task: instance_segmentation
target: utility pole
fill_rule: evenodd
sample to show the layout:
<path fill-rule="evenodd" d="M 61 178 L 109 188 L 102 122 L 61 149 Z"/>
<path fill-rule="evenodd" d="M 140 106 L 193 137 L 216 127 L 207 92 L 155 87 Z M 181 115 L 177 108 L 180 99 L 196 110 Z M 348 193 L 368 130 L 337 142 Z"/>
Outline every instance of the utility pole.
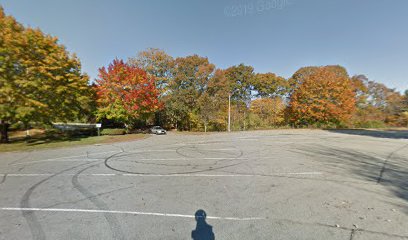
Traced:
<path fill-rule="evenodd" d="M 231 132 L 231 94 L 229 94 L 228 99 L 228 132 Z"/>

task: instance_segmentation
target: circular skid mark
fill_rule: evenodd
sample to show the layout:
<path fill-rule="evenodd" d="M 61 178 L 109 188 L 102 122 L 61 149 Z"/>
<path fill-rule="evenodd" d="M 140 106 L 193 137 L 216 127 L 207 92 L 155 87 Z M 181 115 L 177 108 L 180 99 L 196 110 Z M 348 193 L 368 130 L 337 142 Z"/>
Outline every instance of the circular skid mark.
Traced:
<path fill-rule="evenodd" d="M 182 158 L 178 159 L 173 159 L 169 161 L 165 159 L 157 159 L 141 158 L 141 153 L 124 153 L 105 160 L 105 166 L 112 170 L 124 173 L 153 175 L 156 174 L 166 174 L 170 175 L 183 174 L 199 173 L 217 170 L 238 165 L 248 160 L 239 158 L 243 156 L 243 151 L 234 146 L 223 144 L 217 141 L 218 142 L 210 142 L 190 144 L 186 146 L 182 146 L 176 149 L 176 153 Z M 133 171 L 133 169 L 139 169 L 144 165 L 148 165 L 150 166 L 149 170 L 141 171 Z M 219 156 L 215 158 L 207 157 L 212 155 Z"/>
<path fill-rule="evenodd" d="M 219 157 L 225 156 L 238 158 L 243 155 L 243 151 L 235 146 L 227 144 L 224 142 L 215 141 L 217 142 L 212 142 L 196 143 L 183 146 L 177 148 L 176 153 L 183 157 L 190 158 L 194 158 L 205 157 L 211 154 L 215 154 Z"/>
<path fill-rule="evenodd" d="M 106 167 L 110 169 L 118 172 L 130 174 L 151 175 L 161 174 L 172 175 L 187 174 L 208 172 L 235 166 L 239 165 L 249 160 L 246 159 L 229 159 L 211 160 L 214 161 L 212 164 L 190 164 L 168 163 L 156 163 L 143 161 L 133 160 L 130 165 L 123 166 L 116 166 L 120 164 L 115 165 L 115 158 L 111 158 L 104 161 Z M 153 168 L 149 168 L 149 171 L 138 171 L 132 169 L 140 169 L 140 165 L 147 165 L 154 166 Z M 117 161 L 117 163 L 122 161 Z"/>

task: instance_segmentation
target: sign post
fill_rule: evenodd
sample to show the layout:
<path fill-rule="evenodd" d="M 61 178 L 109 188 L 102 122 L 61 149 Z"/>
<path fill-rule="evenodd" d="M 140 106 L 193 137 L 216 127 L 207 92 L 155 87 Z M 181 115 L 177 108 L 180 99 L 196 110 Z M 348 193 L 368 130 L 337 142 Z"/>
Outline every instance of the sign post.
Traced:
<path fill-rule="evenodd" d="M 101 123 L 97 123 L 96 126 L 98 134 L 99 137 L 100 135 L 100 129 L 102 125 Z"/>

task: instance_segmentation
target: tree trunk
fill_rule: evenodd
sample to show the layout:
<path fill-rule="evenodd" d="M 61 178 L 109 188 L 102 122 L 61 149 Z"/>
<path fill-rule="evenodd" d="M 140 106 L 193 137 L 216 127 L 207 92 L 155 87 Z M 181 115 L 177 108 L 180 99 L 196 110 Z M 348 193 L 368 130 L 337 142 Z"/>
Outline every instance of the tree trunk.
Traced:
<path fill-rule="evenodd" d="M 245 115 L 246 111 L 244 109 L 243 116 L 244 114 L 243 123 L 243 130 L 246 131 L 246 113 Z"/>
<path fill-rule="evenodd" d="M 204 124 L 205 132 L 207 132 L 207 124 L 206 123 Z"/>
<path fill-rule="evenodd" d="M 29 123 L 24 123 L 25 129 L 26 129 L 26 133 L 25 140 L 27 140 L 31 137 L 30 134 L 30 128 Z"/>
<path fill-rule="evenodd" d="M 7 143 L 9 142 L 8 133 L 9 124 L 6 122 L 2 120 L 0 120 L 0 126 L 1 136 L 0 143 Z"/>

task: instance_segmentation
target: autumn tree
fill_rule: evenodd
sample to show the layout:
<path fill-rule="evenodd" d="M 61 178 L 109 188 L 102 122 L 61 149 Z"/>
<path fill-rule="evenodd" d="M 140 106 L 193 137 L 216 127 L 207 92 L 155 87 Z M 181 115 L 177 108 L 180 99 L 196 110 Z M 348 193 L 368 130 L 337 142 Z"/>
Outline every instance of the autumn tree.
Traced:
<path fill-rule="evenodd" d="M 324 67 L 313 69 L 313 72 L 302 79 L 302 81 L 292 94 L 288 110 L 290 122 L 296 125 L 327 124 L 335 124 L 337 125 L 348 120 L 355 109 L 355 94 L 350 79 L 343 73 L 340 74 Z"/>
<path fill-rule="evenodd" d="M 408 91 L 407 89 L 404 93 L 403 97 L 403 101 L 404 111 L 407 112 L 408 112 Z"/>
<path fill-rule="evenodd" d="M 367 82 L 368 84 L 368 78 L 364 75 L 360 74 L 362 75 L 356 75 L 350 78 L 355 93 L 356 99 L 356 106 L 362 108 L 366 106 L 367 105 L 368 91 Z"/>
<path fill-rule="evenodd" d="M 214 74 L 209 80 L 208 82 L 206 91 L 202 94 L 198 100 L 199 114 L 200 118 L 204 125 L 204 131 L 207 131 L 208 125 L 212 125 L 212 130 L 225 130 L 227 122 L 228 95 L 229 83 L 225 76 L 225 70 L 217 69 Z"/>
<path fill-rule="evenodd" d="M 140 119 L 146 119 L 148 115 L 156 111 L 161 107 L 158 100 L 159 92 L 155 86 L 153 77 L 148 75 L 146 72 L 139 68 L 125 63 L 121 60 L 115 59 L 107 68 L 103 67 L 99 69 L 99 76 L 96 81 L 97 85 L 97 100 L 98 106 L 97 115 L 99 119 L 105 118 L 110 119 L 124 123 L 127 128 L 131 128 L 135 120 Z"/>
<path fill-rule="evenodd" d="M 163 50 L 155 48 L 149 48 L 145 50 L 138 53 L 136 57 L 132 57 L 128 59 L 128 64 L 143 69 L 149 75 L 154 77 L 156 87 L 159 91 L 159 102 L 165 106 L 166 100 L 166 96 L 168 93 L 168 87 L 172 79 L 172 75 L 174 64 L 174 59 L 170 56 Z M 166 125 L 166 116 L 166 108 L 164 107 L 154 113 L 154 120 L 156 125 Z"/>
<path fill-rule="evenodd" d="M 149 48 L 145 50 L 138 53 L 137 57 L 133 57 L 128 59 L 128 64 L 142 69 L 155 78 L 155 82 L 156 87 L 162 95 L 166 92 L 169 81 L 171 77 L 172 69 L 174 65 L 174 59 L 170 56 L 164 51 L 160 49 L 154 48 Z"/>
<path fill-rule="evenodd" d="M 281 97 L 275 97 L 273 98 L 262 98 L 256 99 L 251 102 L 251 108 L 250 106 L 251 113 L 255 115 L 255 119 L 256 123 L 254 125 L 261 127 L 265 127 L 278 126 L 283 124 L 284 120 L 284 115 L 285 105 Z"/>
<path fill-rule="evenodd" d="M 401 114 L 401 126 L 408 127 L 408 90 L 406 90 L 403 95 L 403 110 Z"/>
<path fill-rule="evenodd" d="M 254 70 L 252 66 L 247 66 L 243 64 L 238 64 L 240 65 L 230 67 L 225 70 L 225 75 L 229 83 L 229 93 L 233 102 L 233 104 L 237 105 L 238 113 L 243 117 L 239 116 L 240 122 L 242 123 L 240 127 L 245 130 L 247 125 L 247 120 L 248 112 L 251 100 L 253 87 L 253 82 L 255 77 Z"/>
<path fill-rule="evenodd" d="M 333 73 L 334 74 L 339 76 L 348 78 L 349 77 L 347 71 L 344 67 L 337 65 L 329 65 L 327 66 L 321 67 L 313 66 L 303 67 L 296 71 L 288 81 L 289 86 L 289 94 L 292 94 L 304 81 L 306 79 L 320 69 L 323 68 Z"/>
<path fill-rule="evenodd" d="M 199 114 L 200 109 L 198 108 L 201 95 L 205 93 L 207 89 L 208 83 L 214 72 L 215 66 L 208 61 L 208 58 L 195 55 L 177 58 L 172 72 L 172 78 L 169 83 L 167 96 L 165 98 L 165 103 L 166 113 L 177 128 L 184 129 L 191 129 L 193 123 L 192 119 Z"/>
<path fill-rule="evenodd" d="M 271 73 L 260 73 L 256 74 L 252 83 L 253 87 L 256 92 L 257 97 L 264 97 L 262 98 L 268 97 L 270 98 L 278 96 L 282 96 L 286 95 L 287 92 L 289 87 L 288 83 L 285 78 L 275 75 L 277 74 Z"/>
<path fill-rule="evenodd" d="M 68 53 L 63 45 L 59 44 L 57 38 L 45 34 L 38 29 L 24 28 L 21 24 L 17 23 L 13 17 L 4 15 L 4 9 L 0 8 L 0 120 L 2 132 L 1 142 L 8 142 L 7 130 L 10 123 L 23 122 L 26 126 L 31 122 L 51 123 L 53 121 L 66 121 L 78 119 L 80 115 L 88 112 L 92 104 L 91 89 L 88 85 L 88 77 L 81 72 L 81 64 L 77 57 Z"/>
<path fill-rule="evenodd" d="M 356 75 L 351 78 L 356 95 L 356 104 L 357 110 L 353 117 L 354 126 L 359 127 L 382 127 L 386 125 L 397 126 L 404 126 L 405 122 L 403 112 L 405 112 L 404 96 L 394 89 L 389 88 L 383 84 L 370 80 L 365 75 Z"/>

